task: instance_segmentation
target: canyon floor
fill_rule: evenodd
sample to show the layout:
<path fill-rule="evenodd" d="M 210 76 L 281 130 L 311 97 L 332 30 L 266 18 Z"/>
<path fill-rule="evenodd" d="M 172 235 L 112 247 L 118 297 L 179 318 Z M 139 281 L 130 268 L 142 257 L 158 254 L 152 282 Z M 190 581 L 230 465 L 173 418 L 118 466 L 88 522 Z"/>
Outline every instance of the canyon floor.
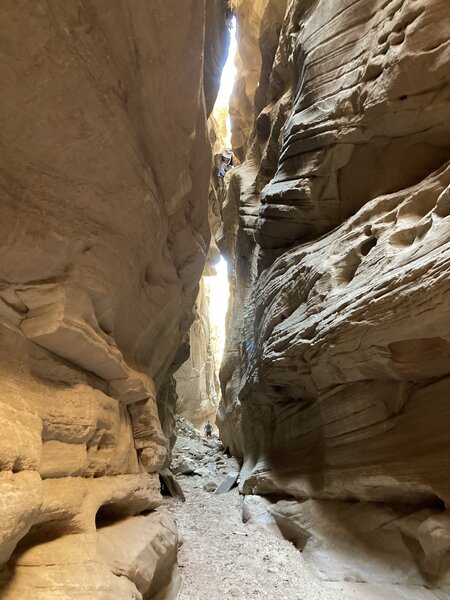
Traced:
<path fill-rule="evenodd" d="M 250 600 L 352 600 L 339 585 L 332 587 L 316 578 L 302 559 L 301 555 L 291 543 L 252 525 L 242 523 L 241 502 L 237 487 L 225 494 L 214 494 L 204 488 L 221 482 L 236 466 L 234 460 L 226 457 L 220 450 L 220 443 L 216 440 L 202 440 L 200 436 L 183 435 L 179 433 L 174 453 L 174 465 L 180 465 L 190 461 L 197 463 L 198 474 L 176 475 L 186 497 L 185 503 L 169 497 L 166 502 L 178 525 L 181 544 L 178 558 L 182 579 L 182 585 L 178 600 Z"/>

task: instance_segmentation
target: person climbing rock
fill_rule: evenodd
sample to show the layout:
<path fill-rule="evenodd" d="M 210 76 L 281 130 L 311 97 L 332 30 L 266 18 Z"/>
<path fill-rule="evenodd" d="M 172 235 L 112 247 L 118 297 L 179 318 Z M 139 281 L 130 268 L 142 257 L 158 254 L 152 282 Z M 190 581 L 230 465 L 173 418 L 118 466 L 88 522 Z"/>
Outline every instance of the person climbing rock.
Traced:
<path fill-rule="evenodd" d="M 209 420 L 208 421 L 204 428 L 205 433 L 207 437 L 211 437 L 212 432 L 213 428 Z"/>

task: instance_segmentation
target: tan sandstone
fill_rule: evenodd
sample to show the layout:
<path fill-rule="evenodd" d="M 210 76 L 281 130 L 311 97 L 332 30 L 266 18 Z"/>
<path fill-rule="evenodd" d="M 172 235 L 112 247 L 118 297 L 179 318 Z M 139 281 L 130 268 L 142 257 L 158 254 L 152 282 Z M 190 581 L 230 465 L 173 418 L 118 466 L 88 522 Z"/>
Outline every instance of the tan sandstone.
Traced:
<path fill-rule="evenodd" d="M 214 101 L 228 37 L 228 11 L 221 0 L 54 3 L 28 3 L 6 1 L 0 9 L 2 27 L 0 169 L 1 190 L 0 249 L 0 428 L 0 553 L 2 598 L 140 598 L 175 597 L 177 537 L 173 521 L 159 506 L 161 502 L 158 472 L 169 458 L 170 410 L 158 412 L 157 397 L 180 345 L 193 320 L 193 308 L 209 244 L 208 203 L 211 151 L 206 119 Z"/>
<path fill-rule="evenodd" d="M 254 53 L 241 69 L 259 64 L 259 86 L 244 90 L 237 84 L 232 106 L 239 106 L 235 129 L 242 131 L 243 115 L 255 114 L 244 130 L 252 132 L 243 164 L 228 175 L 221 246 L 232 262 L 233 282 L 227 348 L 221 374 L 223 400 L 219 416 L 222 440 L 243 462 L 243 493 L 293 498 L 289 507 L 270 502 L 263 512 L 271 512 L 287 535 L 297 536 L 299 547 L 324 578 L 366 583 L 361 598 L 445 598 L 450 592 L 447 506 L 449 502 L 450 395 L 450 193 L 450 6 L 445 0 L 262 2 L 256 14 L 244 0 L 236 2 L 241 53 Z M 368 585 L 385 586 L 375 593 Z M 238 135 L 233 142 L 242 150 Z"/>

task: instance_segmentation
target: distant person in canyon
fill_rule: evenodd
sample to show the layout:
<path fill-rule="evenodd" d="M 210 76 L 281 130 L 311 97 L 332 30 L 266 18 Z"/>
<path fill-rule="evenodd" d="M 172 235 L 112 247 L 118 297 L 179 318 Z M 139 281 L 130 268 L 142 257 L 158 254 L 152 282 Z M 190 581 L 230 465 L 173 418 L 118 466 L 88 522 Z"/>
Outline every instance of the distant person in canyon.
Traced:
<path fill-rule="evenodd" d="M 223 150 L 221 154 L 221 160 L 220 164 L 218 168 L 218 173 L 217 173 L 219 177 L 224 177 L 227 171 L 231 169 L 233 166 L 233 154 L 231 151 Z"/>
<path fill-rule="evenodd" d="M 212 432 L 213 428 L 209 420 L 208 421 L 205 427 L 204 428 L 205 433 L 207 437 L 211 437 Z"/>

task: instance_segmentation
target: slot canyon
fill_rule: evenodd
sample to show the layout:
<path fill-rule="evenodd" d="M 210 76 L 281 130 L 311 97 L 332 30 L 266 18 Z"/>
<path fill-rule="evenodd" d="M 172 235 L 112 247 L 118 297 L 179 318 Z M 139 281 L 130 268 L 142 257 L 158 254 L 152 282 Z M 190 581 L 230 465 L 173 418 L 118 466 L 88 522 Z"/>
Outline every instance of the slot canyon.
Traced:
<path fill-rule="evenodd" d="M 0 337 L 0 600 L 450 600 L 450 62 L 450 1 L 440 0 L 3 0 L 0 7 Z M 221 98 L 225 72 L 233 89 Z"/>

